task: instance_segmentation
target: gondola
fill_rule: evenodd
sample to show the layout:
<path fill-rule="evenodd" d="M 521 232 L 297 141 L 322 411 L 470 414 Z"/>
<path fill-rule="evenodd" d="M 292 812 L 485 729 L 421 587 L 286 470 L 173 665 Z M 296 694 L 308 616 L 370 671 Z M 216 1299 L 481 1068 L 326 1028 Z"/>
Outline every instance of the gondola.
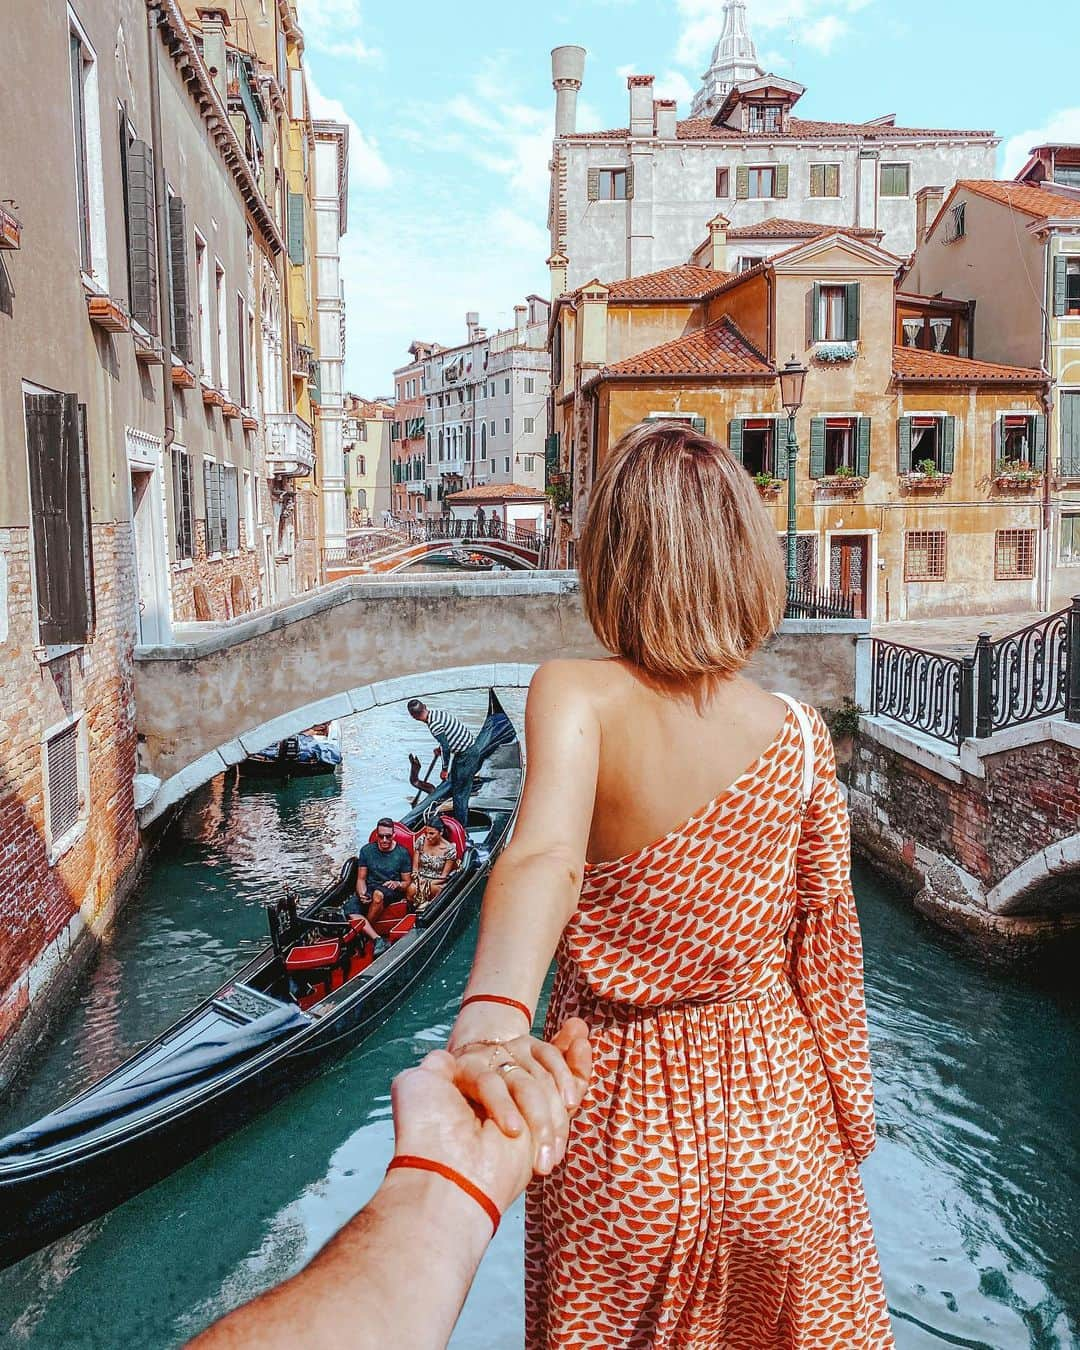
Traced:
<path fill-rule="evenodd" d="M 107 1211 L 181 1167 L 348 1052 L 378 1028 L 415 985 L 434 968 L 475 911 L 490 868 L 508 836 L 520 798 L 523 765 L 515 731 L 492 690 L 486 720 L 476 740 L 482 759 L 471 801 L 467 834 L 454 820 L 445 827 L 466 845 L 463 862 L 435 901 L 419 916 L 389 905 L 378 925 L 388 945 L 381 954 L 340 908 L 355 886 L 356 859 L 346 862 L 337 878 L 300 914 L 289 896 L 269 906 L 271 943 L 205 1001 L 136 1054 L 58 1110 L 0 1141 L 0 1268 L 4 1268 Z M 444 783 L 396 826 L 401 840 L 407 843 L 427 808 L 450 796 Z"/>
<path fill-rule="evenodd" d="M 237 767 L 242 778 L 270 779 L 281 780 L 329 775 L 335 773 L 342 763 L 340 726 L 331 722 L 323 734 L 314 730 L 287 738 L 243 759 Z"/>

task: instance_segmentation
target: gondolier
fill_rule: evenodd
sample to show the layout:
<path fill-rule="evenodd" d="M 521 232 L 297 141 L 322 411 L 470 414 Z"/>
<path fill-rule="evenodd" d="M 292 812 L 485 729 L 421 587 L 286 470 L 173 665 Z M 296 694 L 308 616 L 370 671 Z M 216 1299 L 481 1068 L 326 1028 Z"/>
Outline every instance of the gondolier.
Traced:
<path fill-rule="evenodd" d="M 468 823 L 468 805 L 475 773 L 480 764 L 473 734 L 462 721 L 444 710 L 427 707 L 421 700 L 413 699 L 407 705 L 410 716 L 424 723 L 441 748 L 443 764 L 441 775 L 443 780 L 450 779 L 453 797 L 453 815 L 466 827 Z"/>

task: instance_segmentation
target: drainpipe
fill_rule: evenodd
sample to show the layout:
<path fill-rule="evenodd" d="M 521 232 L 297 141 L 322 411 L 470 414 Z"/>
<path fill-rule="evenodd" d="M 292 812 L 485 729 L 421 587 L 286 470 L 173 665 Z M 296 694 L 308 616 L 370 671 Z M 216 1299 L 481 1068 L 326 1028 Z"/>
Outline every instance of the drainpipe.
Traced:
<path fill-rule="evenodd" d="M 1054 382 L 1052 370 L 1051 331 L 1050 315 L 1051 307 L 1047 305 L 1048 289 L 1052 272 L 1050 256 L 1052 236 L 1048 235 L 1044 243 L 1043 264 L 1044 268 L 1043 289 L 1043 335 L 1044 347 L 1042 365 L 1047 382 L 1041 396 L 1046 423 L 1045 456 L 1042 488 L 1041 515 L 1042 530 L 1040 608 L 1045 611 L 1050 610 L 1052 585 L 1052 516 L 1050 492 L 1051 475 L 1053 467 L 1050 431 L 1054 400 Z"/>
<path fill-rule="evenodd" d="M 160 335 L 164 354 L 162 369 L 162 394 L 164 429 L 163 442 L 166 452 L 175 440 L 174 407 L 172 381 L 172 296 L 167 199 L 162 147 L 159 69 L 159 45 L 156 32 L 164 22 L 161 4 L 148 5 L 147 18 L 151 138 L 154 167 L 154 185 L 156 212 L 156 262 L 158 289 Z"/>

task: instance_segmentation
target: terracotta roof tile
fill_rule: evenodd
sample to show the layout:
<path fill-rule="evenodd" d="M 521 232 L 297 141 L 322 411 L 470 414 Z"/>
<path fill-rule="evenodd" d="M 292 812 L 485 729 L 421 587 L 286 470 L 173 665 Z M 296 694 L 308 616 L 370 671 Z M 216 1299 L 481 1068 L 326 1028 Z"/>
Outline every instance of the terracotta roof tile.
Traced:
<path fill-rule="evenodd" d="M 1038 187 L 1009 181 L 987 180 L 959 180 L 956 186 L 1019 210 L 1033 217 L 1042 219 L 1066 217 L 1080 218 L 1080 200 L 1055 193 Z"/>
<path fill-rule="evenodd" d="M 749 342 L 730 318 L 726 316 L 716 323 L 659 346 L 646 350 L 603 369 L 600 378 L 625 375 L 710 375 L 719 377 L 774 375 L 775 371 L 763 354 Z"/>
<path fill-rule="evenodd" d="M 683 119 L 677 123 L 677 138 L 686 140 L 768 141 L 798 139 L 829 139 L 841 136 L 856 136 L 885 142 L 926 137 L 994 137 L 995 133 L 989 130 L 926 128 L 912 128 L 845 122 L 811 120 L 793 117 L 789 118 L 785 135 L 781 138 L 770 132 L 753 133 L 714 124 L 709 117 Z M 594 131 L 574 133 L 564 139 L 576 140 L 609 139 L 620 140 L 629 137 L 629 128 L 624 127 Z"/>
<path fill-rule="evenodd" d="M 607 284 L 609 300 L 644 299 L 700 299 L 729 278 L 729 274 L 691 265 L 680 265 L 655 272 L 613 281 Z"/>
<path fill-rule="evenodd" d="M 445 500 L 452 503 L 461 504 L 490 501 L 499 502 L 509 499 L 543 501 L 547 498 L 544 490 L 512 482 L 473 487 L 447 495 Z"/>
<path fill-rule="evenodd" d="M 893 364 L 894 376 L 901 381 L 911 381 L 993 383 L 1044 383 L 1046 377 L 1037 370 L 975 360 L 903 346 L 895 346 Z"/>
<path fill-rule="evenodd" d="M 858 237 L 879 238 L 881 231 L 855 227 L 831 225 L 772 217 L 753 224 L 727 229 L 727 239 L 787 238 L 798 239 L 808 239 L 839 232 Z"/>

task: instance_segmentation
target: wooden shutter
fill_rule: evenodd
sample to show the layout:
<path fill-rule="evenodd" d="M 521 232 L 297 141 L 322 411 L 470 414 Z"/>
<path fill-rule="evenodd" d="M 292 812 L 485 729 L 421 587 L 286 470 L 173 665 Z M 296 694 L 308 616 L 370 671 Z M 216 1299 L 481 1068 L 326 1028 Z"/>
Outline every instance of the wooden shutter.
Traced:
<path fill-rule="evenodd" d="M 995 419 L 993 437 L 994 469 L 996 473 L 998 464 L 1002 459 L 1004 451 L 1004 415 L 999 414 Z"/>
<path fill-rule="evenodd" d="M 599 201 L 599 176 L 600 172 L 599 168 L 589 168 L 587 178 L 587 196 L 589 201 Z"/>
<path fill-rule="evenodd" d="M 736 199 L 749 199 L 749 167 L 740 165 L 736 169 Z"/>
<path fill-rule="evenodd" d="M 631 200 L 634 196 L 634 166 L 631 164 L 626 170 L 626 190 L 625 194 L 626 200 Z"/>
<path fill-rule="evenodd" d="M 1061 440 L 1061 472 L 1067 476 L 1080 476 L 1080 393 L 1061 393 L 1060 398 Z"/>
<path fill-rule="evenodd" d="M 815 343 L 821 340 L 821 306 L 822 284 L 815 281 L 812 290 L 811 303 L 812 307 L 811 318 L 811 329 L 812 339 Z"/>
<path fill-rule="evenodd" d="M 729 451 L 739 462 L 743 463 L 743 441 L 744 419 L 737 418 L 731 420 L 729 424 Z"/>
<path fill-rule="evenodd" d="M 705 435 L 706 431 L 706 418 L 699 415 L 693 415 L 691 418 L 691 427 L 694 432 L 700 435 Z"/>
<path fill-rule="evenodd" d="M 787 440 L 786 431 L 788 423 L 786 418 L 774 418 L 772 431 L 773 441 L 774 477 L 781 480 L 788 480 L 788 467 Z"/>
<path fill-rule="evenodd" d="M 774 180 L 774 197 L 779 198 L 787 198 L 789 185 L 789 169 L 786 164 L 776 165 Z"/>
<path fill-rule="evenodd" d="M 288 250 L 290 261 L 296 265 L 302 265 L 304 261 L 305 213 L 305 201 L 302 193 L 294 193 L 289 191 L 287 201 L 287 218 Z"/>
<path fill-rule="evenodd" d="M 156 241 L 152 150 L 146 143 L 136 139 L 127 145 L 124 159 L 126 176 L 127 235 L 129 267 L 131 316 L 150 333 L 158 334 L 156 271 Z"/>
<path fill-rule="evenodd" d="M 204 461 L 204 496 L 206 547 L 207 554 L 222 552 L 222 499 L 220 466 L 208 461 Z"/>
<path fill-rule="evenodd" d="M 1046 467 L 1047 428 L 1047 420 L 1045 415 L 1040 414 L 1032 416 L 1032 433 L 1033 437 L 1032 452 L 1032 467 L 1043 472 Z"/>
<path fill-rule="evenodd" d="M 860 317 L 860 287 L 858 283 L 850 283 L 845 286 L 845 339 L 851 343 L 859 338 Z"/>
<path fill-rule="evenodd" d="M 1054 260 L 1053 287 L 1053 312 L 1055 316 L 1065 316 L 1067 308 L 1067 260 L 1065 256 L 1058 255 Z"/>
<path fill-rule="evenodd" d="M 829 197 L 839 197 L 840 165 L 834 163 L 824 166 L 824 196 Z"/>
<path fill-rule="evenodd" d="M 178 196 L 172 196 L 169 200 L 169 244 L 172 310 L 172 347 L 175 354 L 185 363 L 190 363 L 193 357 L 187 242 L 187 217 L 185 204 Z"/>
<path fill-rule="evenodd" d="M 871 428 L 871 417 L 859 417 L 856 421 L 856 470 L 858 477 L 868 478 L 870 470 Z"/>
<path fill-rule="evenodd" d="M 560 463 L 559 454 L 559 436 L 557 432 L 546 437 L 545 442 L 545 467 L 548 486 L 550 485 L 552 476 L 559 472 Z M 481 424 L 481 458 L 486 458 L 486 426 Z"/>
<path fill-rule="evenodd" d="M 903 474 L 911 471 L 912 441 L 912 425 L 910 417 L 899 417 L 898 422 L 898 472 Z"/>
<path fill-rule="evenodd" d="M 956 419 L 950 415 L 942 418 L 941 457 L 941 473 L 946 474 L 952 474 L 954 470 L 956 430 Z"/>
<path fill-rule="evenodd" d="M 33 533 L 39 640 L 42 645 L 84 643 L 90 635 L 92 613 L 90 587 L 91 551 L 87 465 L 80 436 L 80 412 L 77 397 L 71 393 L 25 394 L 25 410 Z"/>
<path fill-rule="evenodd" d="M 822 417 L 811 418 L 810 437 L 809 476 L 814 479 L 818 479 L 824 476 L 825 470 L 825 443 L 826 419 Z"/>
<path fill-rule="evenodd" d="M 191 469 L 189 457 L 185 451 L 174 447 L 172 451 L 174 528 L 175 534 L 175 561 L 191 559 L 193 553 L 193 522 Z"/>

